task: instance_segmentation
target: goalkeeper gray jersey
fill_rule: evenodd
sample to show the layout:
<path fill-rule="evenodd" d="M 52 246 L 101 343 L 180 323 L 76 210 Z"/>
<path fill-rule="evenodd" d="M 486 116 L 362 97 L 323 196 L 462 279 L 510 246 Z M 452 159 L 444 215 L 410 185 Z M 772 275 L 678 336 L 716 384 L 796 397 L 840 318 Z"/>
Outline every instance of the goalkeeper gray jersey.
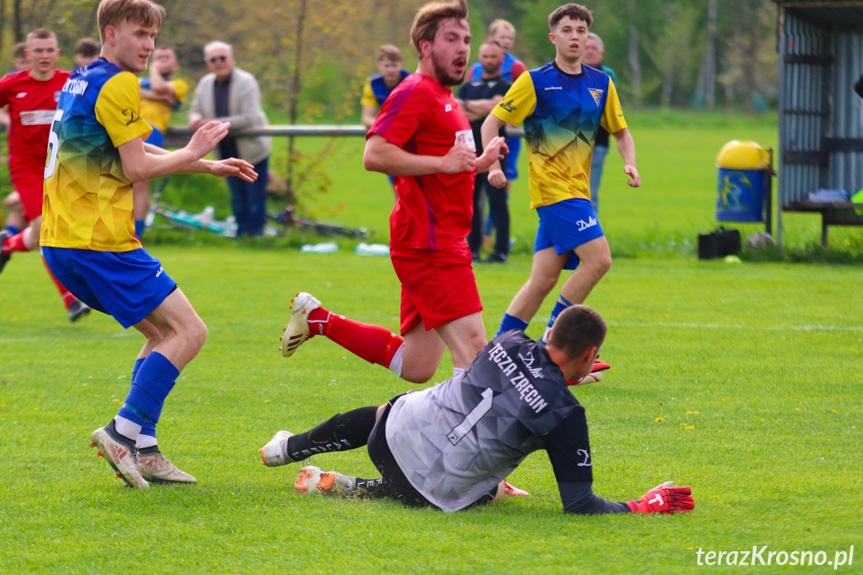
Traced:
<path fill-rule="evenodd" d="M 558 481 L 592 481 L 590 455 L 584 411 L 568 389 L 563 375 L 544 350 L 520 331 L 512 330 L 497 337 L 479 353 L 475 361 L 461 374 L 426 390 L 410 393 L 399 398 L 392 407 L 386 426 L 387 443 L 396 461 L 412 485 L 432 503 L 446 511 L 463 509 L 479 499 L 513 471 L 532 452 L 541 449 L 548 451 Z"/>

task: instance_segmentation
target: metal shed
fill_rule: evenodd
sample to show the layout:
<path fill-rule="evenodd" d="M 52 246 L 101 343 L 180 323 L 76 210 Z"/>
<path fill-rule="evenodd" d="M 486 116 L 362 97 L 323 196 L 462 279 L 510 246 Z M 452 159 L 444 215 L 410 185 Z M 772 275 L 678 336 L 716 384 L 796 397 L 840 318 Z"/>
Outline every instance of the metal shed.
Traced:
<path fill-rule="evenodd" d="M 863 225 L 863 216 L 856 214 L 854 207 L 863 209 L 863 205 L 846 202 L 810 202 L 809 193 L 821 190 L 845 190 L 849 197 L 863 187 L 863 100 L 854 92 L 854 85 L 863 73 L 863 1 L 826 1 L 772 0 L 778 7 L 779 98 L 778 243 L 782 244 L 782 212 L 814 212 L 822 214 L 822 244 L 827 245 L 828 225 Z"/>

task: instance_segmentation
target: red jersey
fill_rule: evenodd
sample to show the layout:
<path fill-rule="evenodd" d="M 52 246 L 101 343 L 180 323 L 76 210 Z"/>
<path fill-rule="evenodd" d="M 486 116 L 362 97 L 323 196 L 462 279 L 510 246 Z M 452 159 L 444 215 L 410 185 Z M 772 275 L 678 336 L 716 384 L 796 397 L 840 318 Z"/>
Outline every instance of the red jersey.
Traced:
<path fill-rule="evenodd" d="M 9 129 L 10 172 L 13 177 L 22 173 L 37 174 L 43 177 L 46 160 L 49 134 L 61 90 L 71 73 L 55 69 L 53 77 L 46 81 L 40 81 L 31 77 L 28 70 L 12 73 L 0 79 L 0 107 L 8 105 L 11 122 Z"/>
<path fill-rule="evenodd" d="M 395 187 L 398 199 L 390 218 L 391 246 L 405 248 L 439 250 L 463 243 L 470 232 L 473 207 L 474 170 L 455 174 L 437 174 L 395 177 Z M 427 76 L 417 73 L 409 76 L 396 87 L 383 105 L 380 113 L 368 133 L 367 138 L 374 133 L 410 153 L 428 156 L 445 156 L 457 142 L 474 146 L 472 131 L 468 121 L 459 108 L 450 89 Z"/>

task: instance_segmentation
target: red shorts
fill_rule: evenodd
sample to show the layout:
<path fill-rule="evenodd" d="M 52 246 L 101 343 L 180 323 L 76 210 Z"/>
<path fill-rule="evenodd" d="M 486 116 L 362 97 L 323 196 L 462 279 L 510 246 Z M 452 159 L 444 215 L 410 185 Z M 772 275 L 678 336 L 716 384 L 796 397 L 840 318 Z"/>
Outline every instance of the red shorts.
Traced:
<path fill-rule="evenodd" d="M 14 189 L 19 195 L 20 199 L 23 206 L 25 219 L 29 222 L 42 215 L 44 178 L 41 175 L 27 174 L 22 174 L 12 175 L 11 182 Z"/>
<path fill-rule="evenodd" d="M 441 250 L 391 248 L 391 258 L 395 272 L 401 283 L 400 332 L 404 335 L 421 323 L 427 331 L 446 324 L 457 319 L 483 311 L 472 267 L 472 257 L 469 247 L 465 244 Z"/>

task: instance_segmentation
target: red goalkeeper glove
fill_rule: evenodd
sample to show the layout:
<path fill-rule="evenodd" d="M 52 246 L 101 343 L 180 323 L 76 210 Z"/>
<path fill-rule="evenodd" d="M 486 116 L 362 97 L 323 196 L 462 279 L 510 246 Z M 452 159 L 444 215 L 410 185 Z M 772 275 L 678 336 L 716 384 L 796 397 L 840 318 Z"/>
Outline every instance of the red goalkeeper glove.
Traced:
<path fill-rule="evenodd" d="M 684 486 L 674 486 L 672 481 L 667 481 L 650 490 L 639 500 L 626 502 L 632 513 L 652 513 L 671 514 L 677 512 L 690 512 L 695 506 L 690 487 Z"/>
<path fill-rule="evenodd" d="M 568 386 L 583 385 L 602 381 L 602 371 L 610 369 L 610 365 L 604 361 L 596 360 L 590 374 L 576 381 L 570 380 L 566 382 Z"/>

